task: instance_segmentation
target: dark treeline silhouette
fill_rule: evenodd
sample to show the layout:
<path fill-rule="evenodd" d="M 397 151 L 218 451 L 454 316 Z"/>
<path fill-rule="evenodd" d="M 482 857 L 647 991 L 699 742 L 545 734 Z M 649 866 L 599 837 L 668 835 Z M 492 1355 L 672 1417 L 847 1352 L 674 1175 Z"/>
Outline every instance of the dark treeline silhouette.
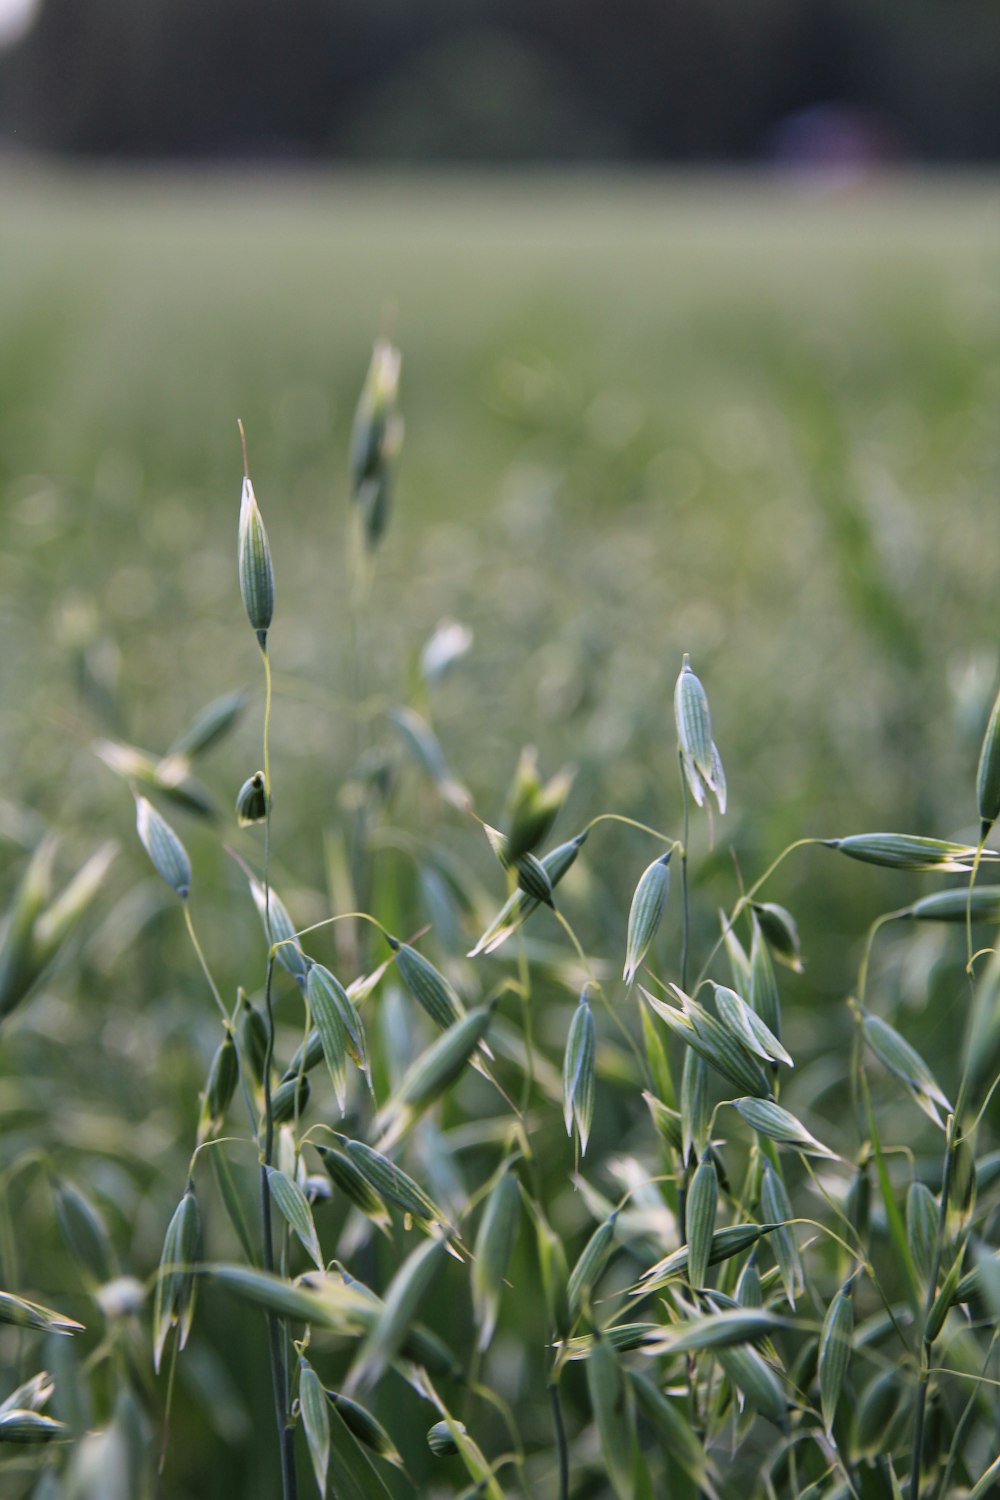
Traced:
<path fill-rule="evenodd" d="M 260 0 L 46 0 L 34 28 L 0 60 L 0 128 L 7 139 L 33 147 L 94 156 L 193 158 L 510 161 L 538 160 L 747 161 L 774 153 L 899 155 L 925 161 L 988 161 L 1000 158 L 1000 4 L 995 0 L 262 0 Z"/>

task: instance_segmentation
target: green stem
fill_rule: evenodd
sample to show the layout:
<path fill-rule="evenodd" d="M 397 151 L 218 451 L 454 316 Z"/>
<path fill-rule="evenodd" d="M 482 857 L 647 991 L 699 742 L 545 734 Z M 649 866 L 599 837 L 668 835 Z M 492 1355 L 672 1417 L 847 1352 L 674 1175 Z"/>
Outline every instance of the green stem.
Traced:
<path fill-rule="evenodd" d="M 265 985 L 267 1040 L 263 1073 L 264 1113 L 264 1140 L 260 1166 L 260 1203 L 262 1259 L 265 1270 L 273 1274 L 275 1268 L 272 1232 L 271 1200 L 268 1173 L 273 1157 L 274 1127 L 271 1083 L 275 1038 L 272 988 L 274 967 L 273 942 L 270 918 L 270 892 L 269 879 L 272 790 L 270 759 L 270 732 L 273 694 L 270 660 L 265 639 L 260 646 L 265 675 L 265 708 L 263 730 L 263 767 L 265 787 L 264 861 L 263 880 L 265 899 L 264 915 L 266 935 L 269 949 Z M 285 1342 L 281 1325 L 275 1313 L 267 1313 L 269 1352 L 275 1417 L 278 1433 L 283 1500 L 297 1500 L 297 1481 L 294 1451 L 294 1430 L 289 1422 L 288 1383 Z"/>
<path fill-rule="evenodd" d="M 559 1465 L 559 1500 L 569 1500 L 569 1456 L 560 1398 L 559 1387 L 557 1381 L 551 1381 L 547 1387 L 552 1411 Z"/>
<path fill-rule="evenodd" d="M 682 920 L 681 989 L 686 992 L 687 986 L 687 972 L 689 941 L 689 903 L 688 870 L 689 816 L 689 804 L 686 778 L 684 772 L 682 755 L 678 750 L 678 762 L 682 794 L 683 816 L 683 838 L 681 854 Z"/>
<path fill-rule="evenodd" d="M 185 901 L 184 908 L 185 923 L 193 946 L 203 973 L 227 1027 L 229 1026 L 229 1016 L 224 1003 L 211 973 L 202 948 L 195 931 L 188 904 Z"/>
<path fill-rule="evenodd" d="M 260 1164 L 260 1198 L 262 1261 L 265 1270 L 274 1275 L 275 1268 L 268 1169 L 272 1163 L 274 1132 L 271 1081 L 275 1034 L 272 995 L 273 960 L 269 955 L 265 993 L 267 1028 L 267 1043 L 264 1066 L 264 1141 Z M 269 1349 L 273 1396 L 280 1451 L 283 1500 L 297 1500 L 297 1483 L 294 1455 L 294 1433 L 289 1424 L 286 1397 L 287 1382 L 282 1334 L 278 1317 L 270 1311 L 267 1315 Z"/>

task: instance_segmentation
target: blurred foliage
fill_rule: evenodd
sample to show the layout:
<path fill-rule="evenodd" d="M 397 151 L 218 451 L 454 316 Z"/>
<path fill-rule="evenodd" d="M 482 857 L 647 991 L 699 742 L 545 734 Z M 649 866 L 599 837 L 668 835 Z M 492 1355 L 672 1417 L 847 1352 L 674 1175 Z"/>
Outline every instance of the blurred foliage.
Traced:
<path fill-rule="evenodd" d="M 714 851 L 700 822 L 691 837 L 696 945 L 716 938 L 715 908 L 740 893 L 729 847 L 749 880 L 793 837 L 891 829 L 943 837 L 975 837 L 975 758 L 995 685 L 1000 294 L 994 220 L 975 186 L 821 200 L 660 182 L 460 181 L 153 182 L 9 176 L 10 216 L 0 249 L 1 752 L 9 773 L 0 807 L 5 901 L 46 828 L 62 836 L 58 886 L 111 834 L 123 845 L 85 934 L 74 936 L 4 1028 L 0 1059 L 9 1224 L 2 1250 L 5 1285 L 89 1323 L 83 1358 L 102 1336 L 79 1264 L 53 1235 L 53 1177 L 76 1184 L 98 1205 L 124 1275 L 150 1278 L 183 1181 L 219 1025 L 170 898 L 135 839 L 133 802 L 93 743 L 116 738 L 149 752 L 150 776 L 206 702 L 240 688 L 252 696 L 232 735 L 199 756 L 198 776 L 226 817 L 220 826 L 164 803 L 194 861 L 192 909 L 226 1002 L 263 972 L 264 947 L 243 874 L 220 844 L 256 861 L 260 842 L 229 815 L 238 788 L 260 765 L 258 661 L 241 613 L 235 561 L 242 419 L 276 566 L 273 879 L 298 925 L 321 920 L 355 891 L 400 938 L 431 925 L 423 947 L 470 1002 L 484 981 L 462 955 L 506 892 L 489 844 L 416 763 L 386 710 L 404 702 L 433 724 L 451 773 L 496 825 L 523 745 L 536 745 L 542 773 L 578 769 L 556 837 L 609 809 L 679 831 L 681 813 L 669 695 L 685 649 L 709 688 L 731 805 Z M 868 921 L 925 889 L 924 878 L 853 866 L 820 849 L 785 867 L 765 893 L 795 912 L 807 973 L 784 980 L 788 1046 L 810 1060 L 791 1096 L 836 1121 L 851 1027 L 844 1006 Z M 276 1477 L 247 1439 L 269 1402 L 261 1326 L 218 1295 L 205 1295 L 178 1376 L 166 1492 L 271 1495 Z M 347 594 L 348 440 L 355 403 L 379 325 L 402 350 L 405 432 L 392 523 L 378 553 L 367 640 L 353 644 Z M 955 1089 L 957 1030 L 948 1020 L 957 962 L 946 933 L 879 945 L 875 966 L 946 1091 Z M 629 896 L 652 851 L 634 832 L 601 828 L 567 881 L 566 905 L 602 978 L 620 972 Z M 489 1101 L 448 1110 L 413 1150 L 434 1194 L 450 1205 L 491 1171 Z M 560 931 L 539 912 L 530 947 L 542 970 L 536 1042 L 557 1071 L 580 972 Z M 574 1163 L 556 1104 L 539 1157 L 558 1231 L 580 1249 L 594 1224 L 567 1177 Z M 527 1394 L 538 1416 L 528 1447 L 550 1442 L 543 1377 L 509 1336 L 490 1354 L 489 1380 L 502 1395 Z M 609 1088 L 595 1114 L 592 1153 L 600 1163 L 650 1132 Z M 392 1418 L 413 1476 L 430 1489 L 426 1406 L 394 1388 Z M 347 977 L 387 954 L 346 928 L 317 935 L 309 952 Z M 385 1075 L 428 1037 L 403 1022 L 391 993 L 377 1011 Z M 156 1419 L 161 1409 L 139 1320 L 126 1310 L 120 1355 Z M 473 632 L 447 669 L 420 674 L 417 658 L 447 619 Z M 598 1045 L 598 1082 L 623 1078 L 629 1059 L 609 1027 Z M 218 1259 L 238 1254 L 219 1205 L 207 1197 L 206 1242 Z M 564 1390 L 573 1435 L 588 1421 L 585 1373 L 572 1366 Z M 420 1315 L 446 1335 L 467 1317 L 440 1288 Z M 300 1012 L 287 985 L 278 1006 L 282 1058 L 299 1040 Z M 110 1381 L 88 1414 L 55 1412 L 79 1431 L 115 1410 Z M 524 1225 L 509 1279 L 522 1286 L 536 1275 Z M 371 1242 L 358 1263 L 381 1288 L 393 1261 Z M 105 1431 L 133 1434 L 149 1419 L 119 1410 Z M 681 917 L 672 903 L 659 942 L 676 953 Z M 254 1157 L 232 1154 L 237 1185 L 249 1183 Z M 510 1315 L 537 1338 L 536 1304 Z"/>
<path fill-rule="evenodd" d="M 743 161 L 793 151 L 833 162 L 907 157 L 935 161 L 988 161 L 1000 158 L 1000 15 L 991 0 L 911 0 L 907 5 L 877 5 L 868 0 L 743 0 L 623 0 L 612 8 L 596 0 L 436 0 L 416 6 L 397 0 L 252 0 L 87 0 L 44 0 L 35 27 L 0 65 L 0 125 L 12 143 L 86 155 L 409 161 Z M 821 104 L 843 111 L 823 122 L 800 114 Z"/>

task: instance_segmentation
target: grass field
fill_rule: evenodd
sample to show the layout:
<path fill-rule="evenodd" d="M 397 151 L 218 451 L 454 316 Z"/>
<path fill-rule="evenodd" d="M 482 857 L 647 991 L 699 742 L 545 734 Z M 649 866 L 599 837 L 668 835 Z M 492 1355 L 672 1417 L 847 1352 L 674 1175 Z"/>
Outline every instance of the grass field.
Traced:
<path fill-rule="evenodd" d="M 0 739 L 5 896 L 44 826 L 63 836 L 67 871 L 107 835 L 123 842 L 73 977 L 60 969 L 9 1025 L 0 1081 L 14 1124 L 8 1163 L 37 1137 L 99 1197 L 134 1274 L 151 1274 L 191 1144 L 191 1108 L 218 1033 L 183 935 L 135 840 L 132 798 L 91 749 L 104 736 L 162 753 L 205 702 L 238 687 L 255 697 L 234 735 L 205 762 L 204 779 L 224 810 L 260 760 L 259 663 L 240 608 L 235 552 L 241 469 L 236 417 L 242 418 L 276 567 L 273 879 L 303 926 L 336 905 L 337 839 L 356 811 L 355 753 L 396 746 L 382 710 L 409 699 L 426 714 L 483 819 L 497 823 L 521 745 L 535 744 L 544 771 L 577 767 L 562 836 L 606 808 L 674 830 L 681 819 L 670 694 L 685 650 L 708 689 L 731 796 L 712 851 L 703 824 L 691 834 L 695 940 L 716 935 L 716 908 L 740 893 L 730 847 L 749 881 L 792 839 L 884 829 L 975 840 L 975 764 L 998 673 L 1000 536 L 1000 209 L 992 180 L 889 181 L 831 195 L 770 181 L 572 177 L 154 177 L 6 169 L 0 235 Z M 846 1011 L 867 922 L 925 888 L 916 879 L 861 866 L 834 872 L 812 850 L 784 868 L 768 895 L 794 908 L 810 960 L 788 1001 L 788 1034 L 810 1054 L 798 1099 L 838 1097 Z M 359 721 L 347 562 L 347 447 L 354 404 L 379 330 L 402 348 L 405 437 L 393 520 L 377 561 Z M 252 1329 L 234 1333 L 213 1304 L 178 1398 L 184 1429 L 169 1499 L 193 1495 L 226 1444 L 235 1496 L 276 1493 L 245 1440 L 267 1385 Z M 212 832 L 178 816 L 200 882 L 198 927 L 227 998 L 261 945 L 239 872 Z M 486 909 L 500 891 L 487 843 L 403 768 L 398 816 L 379 829 L 385 849 L 411 838 L 444 851 Z M 954 951 L 933 933 L 913 968 L 888 941 L 875 961 L 913 1022 L 913 1039 L 951 1075 L 958 1033 L 943 1003 Z M 627 836 L 602 844 L 568 899 L 588 915 L 588 949 L 603 974 L 619 967 L 624 915 L 646 847 Z M 473 646 L 439 683 L 415 688 L 419 648 L 450 617 L 472 628 Z M 413 917 L 412 873 L 400 855 L 381 893 L 389 921 Z M 17 1199 L 25 1245 L 44 1235 L 49 1199 L 30 1182 Z M 45 1302 L 73 1286 L 31 1283 L 9 1231 L 3 1263 Z M 509 1395 L 523 1376 L 511 1345 L 493 1376 Z M 463 935 L 432 937 L 464 983 Z M 679 908 L 666 916 L 664 950 L 679 942 Z M 249 834 L 222 835 L 255 859 Z M 608 1043 L 605 1071 L 627 1066 Z M 243 1364 L 260 1380 L 235 1389 Z M 630 1120 L 607 1120 L 605 1143 Z"/>

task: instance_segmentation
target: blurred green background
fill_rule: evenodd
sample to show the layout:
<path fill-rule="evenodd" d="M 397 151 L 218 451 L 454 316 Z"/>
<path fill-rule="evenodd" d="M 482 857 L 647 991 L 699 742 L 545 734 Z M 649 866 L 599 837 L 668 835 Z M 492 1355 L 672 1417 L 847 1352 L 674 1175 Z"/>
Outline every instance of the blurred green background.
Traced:
<path fill-rule="evenodd" d="M 236 687 L 254 695 L 236 733 L 199 768 L 224 814 L 217 830 L 170 813 L 195 859 L 194 915 L 225 995 L 260 982 L 264 948 L 242 877 L 221 844 L 259 859 L 259 839 L 232 826 L 232 798 L 260 761 L 260 671 L 235 577 L 241 418 L 275 563 L 274 881 L 300 925 L 336 906 L 337 834 L 351 822 L 356 731 L 347 563 L 346 445 L 373 338 L 384 331 L 402 348 L 405 438 L 393 517 L 373 582 L 363 741 L 392 758 L 399 797 L 380 834 L 389 846 L 396 822 L 457 867 L 477 910 L 447 932 L 403 856 L 383 855 L 385 921 L 434 922 L 427 949 L 472 993 L 480 980 L 460 957 L 503 888 L 485 840 L 404 759 L 382 709 L 411 698 L 427 716 L 482 817 L 497 823 L 521 745 L 536 745 L 543 769 L 578 768 L 560 836 L 612 809 L 681 833 L 671 692 L 685 650 L 708 691 L 731 797 L 712 853 L 702 819 L 693 834 L 697 942 L 714 937 L 717 905 L 739 893 L 730 846 L 749 880 L 792 838 L 876 830 L 975 837 L 975 759 L 996 683 L 1000 465 L 1000 209 L 992 180 L 887 180 L 848 192 L 802 192 L 773 181 L 594 175 L 146 176 L 7 168 L 0 248 L 0 732 L 3 895 L 14 889 L 28 848 L 47 825 L 62 836 L 66 873 L 109 833 L 124 845 L 84 940 L 7 1026 L 0 1058 L 9 1162 L 37 1144 L 100 1202 L 131 1272 L 150 1275 L 187 1166 L 201 1084 L 219 1027 L 168 892 L 149 874 L 127 789 L 92 752 L 109 735 L 161 754 L 207 701 Z M 168 1493 L 256 1496 L 273 1493 L 273 1478 L 244 1445 L 257 1401 L 266 1403 L 261 1329 L 209 1296 L 178 1398 L 182 1431 Z M 791 981 L 789 1034 L 816 1050 L 847 1046 L 844 1008 L 868 920 L 924 887 L 814 850 L 788 865 L 767 893 L 795 910 L 809 961 L 805 979 Z M 632 889 L 651 852 L 636 834 L 595 834 L 567 895 L 588 952 L 615 973 Z M 4 1267 L 23 1291 L 72 1310 L 81 1292 L 53 1240 L 45 1179 L 19 1176 Z M 419 685 L 418 652 L 448 618 L 472 630 L 473 645 L 439 682 Z M 917 1019 L 911 1036 L 949 1073 L 954 1026 L 940 1009 Z M 921 951 L 920 1004 L 947 940 L 933 933 Z M 557 1064 L 565 1016 L 540 1036 Z M 672 908 L 662 951 L 674 952 L 680 916 Z M 33 1265 L 27 1248 L 48 1238 L 52 1256 Z M 214 1484 L 221 1441 L 232 1476 Z M 210 1233 L 228 1250 L 220 1209 Z M 340 957 L 327 936 L 315 956 Z"/>

